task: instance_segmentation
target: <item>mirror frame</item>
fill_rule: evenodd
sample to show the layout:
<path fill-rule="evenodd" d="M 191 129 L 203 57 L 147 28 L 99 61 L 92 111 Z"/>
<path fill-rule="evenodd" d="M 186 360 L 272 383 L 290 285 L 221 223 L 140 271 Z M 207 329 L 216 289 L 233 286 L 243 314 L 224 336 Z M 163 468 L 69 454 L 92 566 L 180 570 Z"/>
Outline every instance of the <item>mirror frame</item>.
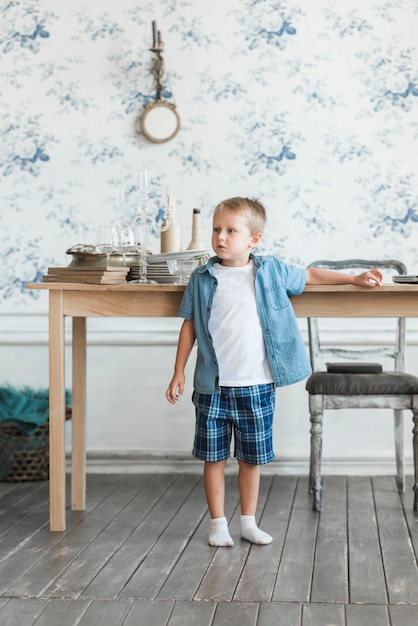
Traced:
<path fill-rule="evenodd" d="M 140 118 L 141 130 L 147 139 L 155 143 L 164 143 L 174 138 L 180 129 L 180 118 L 174 105 L 164 100 L 160 100 L 147 104 Z M 162 137 L 157 137 L 151 133 L 153 129 L 147 128 L 147 119 L 152 113 L 161 108 L 171 112 L 174 118 L 175 124 L 174 130 L 170 135 Z"/>

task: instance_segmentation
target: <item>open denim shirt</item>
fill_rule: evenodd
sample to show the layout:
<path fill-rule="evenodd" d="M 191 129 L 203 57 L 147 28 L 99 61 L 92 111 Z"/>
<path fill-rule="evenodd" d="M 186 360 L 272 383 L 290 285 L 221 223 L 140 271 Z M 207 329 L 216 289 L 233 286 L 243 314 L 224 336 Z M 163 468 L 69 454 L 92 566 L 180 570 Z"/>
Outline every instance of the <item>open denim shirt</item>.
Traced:
<path fill-rule="evenodd" d="M 312 374 L 308 356 L 290 300 L 292 294 L 300 294 L 304 289 L 306 282 L 306 270 L 292 265 L 289 265 L 273 256 L 258 256 L 251 254 L 255 276 L 256 302 L 268 358 L 273 376 L 275 386 L 281 387 L 301 381 Z M 196 366 L 194 376 L 194 387 L 197 392 L 209 394 L 219 392 L 219 370 L 212 339 L 208 327 L 213 299 L 217 286 L 217 281 L 213 272 L 213 264 L 222 261 L 215 255 L 203 266 L 197 268 L 192 275 L 185 290 L 178 315 L 188 320 L 193 320 L 198 345 Z"/>

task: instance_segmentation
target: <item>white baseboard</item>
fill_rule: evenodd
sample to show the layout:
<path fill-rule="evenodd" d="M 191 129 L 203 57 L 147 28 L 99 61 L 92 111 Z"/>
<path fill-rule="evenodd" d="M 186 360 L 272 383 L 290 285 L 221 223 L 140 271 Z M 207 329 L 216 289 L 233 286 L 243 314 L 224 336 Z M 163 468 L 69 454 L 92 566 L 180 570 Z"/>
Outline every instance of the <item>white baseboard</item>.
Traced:
<path fill-rule="evenodd" d="M 109 345 L 122 346 L 140 346 L 151 345 L 168 346 L 177 345 L 179 328 L 181 324 L 181 318 L 144 318 L 92 317 L 88 320 L 88 345 L 93 346 L 105 346 Z M 393 333 L 393 320 L 389 318 L 351 318 L 343 330 L 338 320 L 330 318 L 321 332 L 323 342 L 330 345 L 349 345 L 372 346 L 389 344 Z M 30 311 L 13 311 L 3 308 L 0 312 L 0 346 L 17 345 L 27 346 L 40 345 L 48 345 L 49 338 L 48 325 L 48 311 L 37 309 Z M 418 346 L 418 318 L 407 318 L 407 346 Z M 306 322 L 303 318 L 298 321 L 306 346 L 308 342 Z M 70 344 L 71 334 L 71 324 L 69 320 L 65 323 L 66 333 L 66 344 Z"/>
<path fill-rule="evenodd" d="M 202 462 L 195 459 L 189 455 L 162 455 L 142 454 L 134 452 L 123 453 L 105 452 L 89 452 L 87 456 L 87 473 L 202 473 Z M 322 475 L 364 475 L 368 476 L 389 475 L 395 474 L 395 467 L 394 458 L 346 458 L 342 459 L 332 458 L 324 458 L 322 462 Z M 278 459 L 262 467 L 262 474 L 267 475 L 309 475 L 309 462 L 307 458 L 295 458 Z M 237 464 L 232 457 L 227 465 L 226 472 L 232 474 L 237 473 Z M 408 475 L 413 475 L 413 459 L 408 457 L 405 461 L 405 470 Z M 67 463 L 68 471 L 70 468 L 70 460 L 68 457 Z"/>

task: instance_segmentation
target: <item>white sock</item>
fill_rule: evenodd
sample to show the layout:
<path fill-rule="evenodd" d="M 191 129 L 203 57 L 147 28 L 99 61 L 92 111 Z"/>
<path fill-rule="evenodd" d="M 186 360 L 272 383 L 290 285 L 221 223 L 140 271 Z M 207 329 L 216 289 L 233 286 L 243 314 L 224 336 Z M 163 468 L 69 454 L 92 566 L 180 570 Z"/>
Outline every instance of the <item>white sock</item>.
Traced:
<path fill-rule="evenodd" d="M 210 520 L 209 541 L 209 545 L 220 547 L 231 546 L 235 545 L 230 535 L 229 531 L 226 516 L 221 518 L 215 518 Z"/>
<path fill-rule="evenodd" d="M 255 520 L 255 516 L 245 515 L 241 515 L 240 520 L 240 527 L 241 537 L 252 543 L 260 545 L 266 545 L 272 542 L 273 538 L 267 533 L 258 528 Z"/>

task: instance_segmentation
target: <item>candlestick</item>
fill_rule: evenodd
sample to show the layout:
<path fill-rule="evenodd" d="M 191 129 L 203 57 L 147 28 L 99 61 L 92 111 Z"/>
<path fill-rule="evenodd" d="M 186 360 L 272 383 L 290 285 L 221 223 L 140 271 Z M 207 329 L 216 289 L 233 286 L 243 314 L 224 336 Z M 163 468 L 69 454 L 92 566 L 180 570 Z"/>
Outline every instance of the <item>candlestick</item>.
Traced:
<path fill-rule="evenodd" d="M 122 226 L 124 221 L 124 186 L 116 186 L 116 201 L 114 215 L 114 219 L 111 223 L 116 227 Z"/>
<path fill-rule="evenodd" d="M 153 48 L 156 48 L 157 46 L 157 39 L 158 41 L 157 32 L 157 24 L 155 20 L 152 21 L 153 40 Z"/>
<path fill-rule="evenodd" d="M 139 233 L 139 244 L 140 260 L 139 264 L 140 272 L 140 276 L 139 280 L 131 281 L 132 283 L 147 284 L 156 282 L 147 278 L 147 259 L 146 261 L 148 238 L 148 232 L 150 227 L 161 233 L 169 228 L 172 217 L 172 207 L 169 200 L 165 213 L 165 221 L 161 224 L 157 224 L 155 218 L 150 214 L 148 188 L 148 171 L 144 169 L 139 172 L 140 204 L 138 212 L 134 217 L 131 224 L 132 227 L 138 227 Z"/>

